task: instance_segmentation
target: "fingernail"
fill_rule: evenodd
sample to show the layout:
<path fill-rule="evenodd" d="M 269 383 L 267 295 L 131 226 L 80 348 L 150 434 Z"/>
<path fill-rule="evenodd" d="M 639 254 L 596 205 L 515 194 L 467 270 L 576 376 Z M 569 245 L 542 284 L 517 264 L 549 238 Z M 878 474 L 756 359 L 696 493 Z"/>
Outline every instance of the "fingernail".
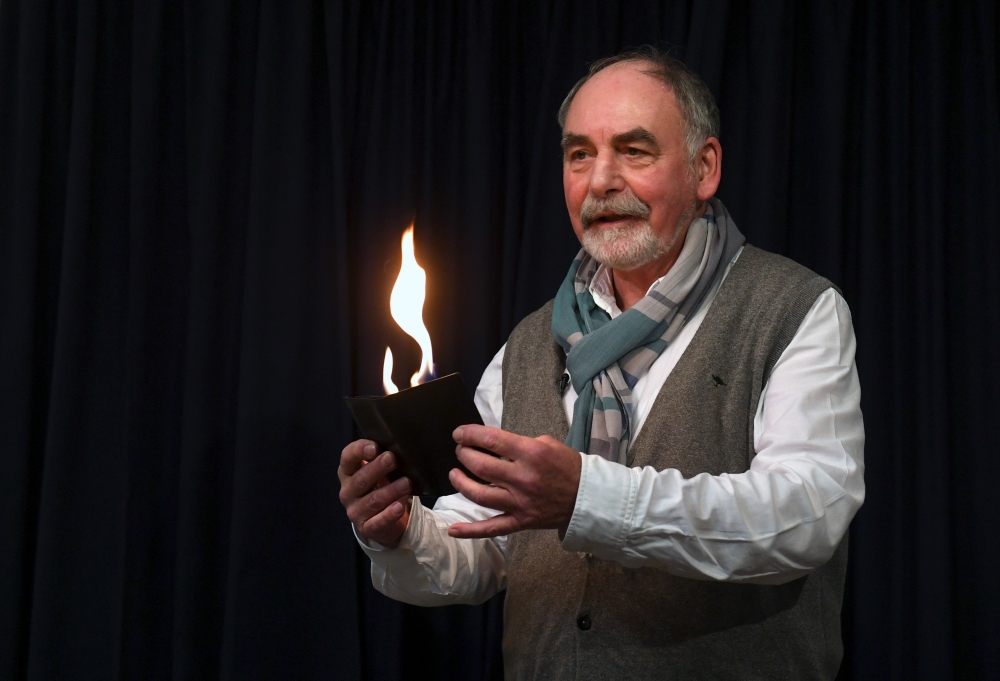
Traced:
<path fill-rule="evenodd" d="M 383 463 L 387 468 L 391 468 L 395 466 L 395 460 L 393 454 L 390 452 L 386 452 L 383 456 Z"/>
<path fill-rule="evenodd" d="M 366 455 L 374 455 L 376 450 L 375 445 L 370 443 L 370 444 L 366 445 L 363 450 Z"/>
<path fill-rule="evenodd" d="M 404 477 L 400 479 L 404 481 L 402 484 L 403 491 L 407 491 L 408 493 L 412 487 L 410 480 L 406 477 Z"/>
<path fill-rule="evenodd" d="M 402 504 L 397 501 L 392 505 L 391 512 L 395 515 L 400 515 L 403 510 Z"/>
<path fill-rule="evenodd" d="M 457 427 L 453 432 L 453 439 L 457 442 L 461 442 L 463 434 L 463 427 Z"/>

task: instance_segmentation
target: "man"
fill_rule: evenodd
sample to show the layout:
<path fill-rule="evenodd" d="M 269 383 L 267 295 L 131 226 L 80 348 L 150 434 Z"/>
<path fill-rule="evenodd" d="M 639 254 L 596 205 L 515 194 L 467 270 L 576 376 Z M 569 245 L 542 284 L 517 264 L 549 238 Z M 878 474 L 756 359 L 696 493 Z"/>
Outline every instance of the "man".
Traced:
<path fill-rule="evenodd" d="M 829 282 L 793 262 L 747 245 L 715 194 L 722 174 L 717 109 L 705 85 L 675 60 L 648 48 L 597 62 L 562 105 L 565 198 L 574 230 L 584 246 L 554 300 L 519 324 L 484 375 L 475 397 L 486 425 L 456 429 L 457 456 L 473 473 L 494 484 L 482 486 L 455 469 L 451 481 L 462 494 L 440 499 L 432 512 L 408 496 L 408 480 L 387 481 L 395 462 L 367 441 L 352 442 L 341 454 L 341 498 L 372 565 L 373 582 L 386 595 L 420 605 L 479 603 L 506 587 L 504 657 L 508 679 L 692 678 L 828 679 L 836 676 L 842 654 L 839 617 L 845 572 L 847 527 L 863 500 L 863 433 L 853 331 L 847 305 Z"/>

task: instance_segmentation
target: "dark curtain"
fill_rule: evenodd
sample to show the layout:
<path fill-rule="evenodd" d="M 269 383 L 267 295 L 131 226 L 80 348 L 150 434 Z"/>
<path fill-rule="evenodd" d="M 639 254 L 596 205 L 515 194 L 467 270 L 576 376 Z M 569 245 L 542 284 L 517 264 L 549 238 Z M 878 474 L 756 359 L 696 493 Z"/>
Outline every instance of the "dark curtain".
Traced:
<path fill-rule="evenodd" d="M 427 320 L 441 372 L 461 371 L 472 384 L 518 320 L 552 296 L 576 249 L 562 198 L 556 108 L 590 61 L 640 43 L 670 47 L 712 87 L 723 113 L 724 180 L 719 193 L 751 243 L 795 258 L 839 284 L 853 310 L 867 434 L 867 500 L 851 529 L 842 679 L 1000 678 L 997 481 L 1000 477 L 1000 236 L 1000 120 L 996 42 L 1000 21 L 994 2 L 432 2 L 0 1 L 0 678 L 26 679 L 494 679 L 500 676 L 501 602 L 427 610 L 399 605 L 375 593 L 336 494 L 339 450 L 357 434 L 340 396 L 378 393 L 384 347 L 395 349 L 398 384 L 415 368 L 420 351 L 388 318 L 401 231 L 414 220 L 418 259 L 429 273 Z"/>

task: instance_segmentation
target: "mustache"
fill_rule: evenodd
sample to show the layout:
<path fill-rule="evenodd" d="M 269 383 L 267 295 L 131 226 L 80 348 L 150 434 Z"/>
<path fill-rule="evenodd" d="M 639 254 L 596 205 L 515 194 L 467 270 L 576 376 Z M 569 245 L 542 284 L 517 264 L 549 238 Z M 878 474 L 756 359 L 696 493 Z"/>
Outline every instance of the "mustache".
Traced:
<path fill-rule="evenodd" d="M 650 206 L 640 199 L 630 191 L 623 193 L 617 193 L 606 199 L 588 195 L 584 200 L 580 210 L 580 220 L 584 229 L 589 228 L 601 213 L 632 217 L 648 220 L 651 212 Z"/>

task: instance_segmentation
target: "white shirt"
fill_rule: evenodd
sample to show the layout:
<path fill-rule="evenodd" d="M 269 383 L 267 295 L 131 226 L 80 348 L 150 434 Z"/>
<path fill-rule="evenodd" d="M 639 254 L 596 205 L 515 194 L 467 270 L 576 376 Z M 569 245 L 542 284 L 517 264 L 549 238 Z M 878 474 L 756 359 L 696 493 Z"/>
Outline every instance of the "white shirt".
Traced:
<path fill-rule="evenodd" d="M 715 476 L 704 473 L 685 480 L 677 469 L 629 468 L 593 455 L 582 454 L 581 477 L 575 507 L 561 546 L 568 551 L 586 552 L 631 567 L 656 567 L 683 577 L 749 583 L 776 584 L 792 581 L 827 562 L 864 499 L 863 464 L 864 432 L 855 357 L 855 339 L 848 305 L 833 288 L 818 297 L 775 365 L 761 395 L 754 421 L 754 455 L 748 472 Z M 396 550 L 385 550 L 374 542 L 360 544 L 372 561 L 373 586 L 391 598 L 418 605 L 483 602 L 506 586 L 505 539 L 455 539 L 446 535 L 449 524 L 485 519 L 498 513 L 457 494 L 438 499 L 432 511 L 413 499 L 409 524 Z M 632 389 L 637 436 L 659 391 L 703 321 L 718 290 L 718 284 L 706 296 L 706 302 Z M 486 425 L 499 427 L 502 416 L 502 361 L 505 348 L 501 348 L 483 375 L 474 399 Z M 614 318 L 621 313 L 615 302 L 609 274 L 601 268 L 590 287 L 596 303 Z M 576 395 L 571 386 L 563 399 L 567 418 L 571 422 Z"/>

